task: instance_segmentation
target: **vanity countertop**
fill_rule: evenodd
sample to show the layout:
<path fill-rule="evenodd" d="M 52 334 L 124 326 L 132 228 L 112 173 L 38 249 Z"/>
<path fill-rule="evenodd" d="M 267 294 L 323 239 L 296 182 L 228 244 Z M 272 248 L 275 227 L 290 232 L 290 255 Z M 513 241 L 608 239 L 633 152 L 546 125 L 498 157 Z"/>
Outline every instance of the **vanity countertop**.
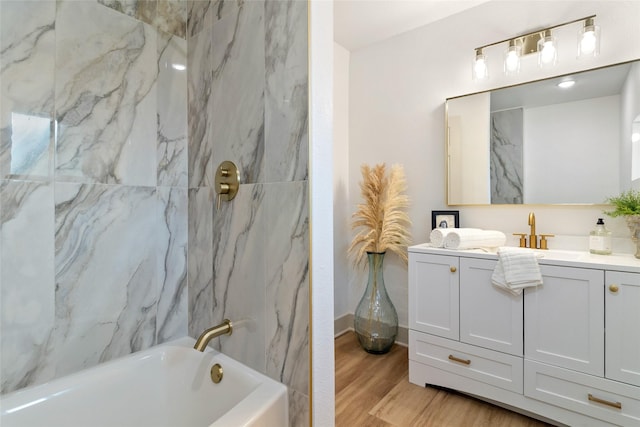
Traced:
<path fill-rule="evenodd" d="M 550 250 L 531 249 L 539 255 L 538 262 L 541 265 L 553 265 L 584 268 L 602 269 L 636 273 L 640 273 L 640 259 L 635 258 L 633 254 L 628 254 L 616 253 L 609 255 L 598 255 L 580 251 Z M 497 255 L 496 250 L 473 249 L 465 250 L 459 250 L 439 248 L 432 246 L 429 242 L 408 247 L 409 252 L 442 255 L 462 256 L 466 257 L 497 260 Z"/>

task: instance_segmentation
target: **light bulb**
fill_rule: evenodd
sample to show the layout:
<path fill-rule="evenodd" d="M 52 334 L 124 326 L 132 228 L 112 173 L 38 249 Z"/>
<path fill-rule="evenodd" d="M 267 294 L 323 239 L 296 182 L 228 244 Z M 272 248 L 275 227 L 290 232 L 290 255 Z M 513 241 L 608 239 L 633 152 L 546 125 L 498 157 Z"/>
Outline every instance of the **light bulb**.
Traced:
<path fill-rule="evenodd" d="M 552 62 L 553 61 L 556 54 L 556 50 L 554 45 L 552 41 L 545 41 L 543 47 L 541 57 L 543 63 L 548 64 Z"/>
<path fill-rule="evenodd" d="M 580 50 L 582 54 L 589 55 L 593 54 L 595 47 L 596 43 L 596 39 L 594 31 L 586 31 L 583 35 L 580 44 Z"/>

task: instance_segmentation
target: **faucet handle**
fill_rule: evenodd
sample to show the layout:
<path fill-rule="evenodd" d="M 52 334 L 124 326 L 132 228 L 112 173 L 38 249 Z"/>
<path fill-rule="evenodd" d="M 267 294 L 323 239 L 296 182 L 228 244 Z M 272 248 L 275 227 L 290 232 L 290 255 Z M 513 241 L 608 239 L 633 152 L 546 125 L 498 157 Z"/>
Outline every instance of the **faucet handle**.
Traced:
<path fill-rule="evenodd" d="M 540 234 L 541 238 L 540 243 L 540 249 L 548 249 L 547 244 L 547 237 L 555 237 L 555 235 L 553 234 Z"/>
<path fill-rule="evenodd" d="M 519 247 L 524 248 L 526 247 L 526 239 L 527 233 L 513 233 L 514 236 L 520 236 L 519 243 Z"/>

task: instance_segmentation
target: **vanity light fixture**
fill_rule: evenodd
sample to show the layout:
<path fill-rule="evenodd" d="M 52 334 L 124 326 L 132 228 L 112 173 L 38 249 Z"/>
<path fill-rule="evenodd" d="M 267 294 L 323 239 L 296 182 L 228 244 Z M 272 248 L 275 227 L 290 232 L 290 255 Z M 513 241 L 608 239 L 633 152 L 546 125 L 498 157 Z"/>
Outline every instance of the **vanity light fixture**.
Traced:
<path fill-rule="evenodd" d="M 473 66 L 473 80 L 483 80 L 488 78 L 489 74 L 487 56 L 483 51 L 487 48 L 504 43 L 509 43 L 504 55 L 504 71 L 506 75 L 513 75 L 518 74 L 521 64 L 521 58 L 534 53 L 538 53 L 538 65 L 543 68 L 552 67 L 558 62 L 558 49 L 556 39 L 552 32 L 554 29 L 579 22 L 583 24 L 578 33 L 578 52 L 580 57 L 593 56 L 599 54 L 600 28 L 595 23 L 595 15 L 592 15 L 529 33 L 476 48 Z"/>

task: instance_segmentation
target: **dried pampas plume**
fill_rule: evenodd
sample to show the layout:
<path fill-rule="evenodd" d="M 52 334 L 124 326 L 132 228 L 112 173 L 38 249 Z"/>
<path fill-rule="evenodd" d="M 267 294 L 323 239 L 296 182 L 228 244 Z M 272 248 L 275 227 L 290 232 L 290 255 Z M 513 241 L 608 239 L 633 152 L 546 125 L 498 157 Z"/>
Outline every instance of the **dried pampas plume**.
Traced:
<path fill-rule="evenodd" d="M 406 211 L 409 205 L 408 195 L 404 194 L 407 187 L 403 168 L 400 164 L 392 166 L 389 176 L 387 176 L 385 164 L 377 164 L 373 168 L 362 164 L 361 169 L 363 179 L 360 184 L 361 192 L 364 202 L 358 205 L 356 212 L 352 216 L 352 229 L 357 232 L 353 239 L 348 251 L 353 263 L 357 266 L 363 266 L 367 252 L 382 252 L 391 251 L 400 256 L 403 261 L 407 262 L 407 247 L 410 241 L 409 230 L 411 222 Z"/>

